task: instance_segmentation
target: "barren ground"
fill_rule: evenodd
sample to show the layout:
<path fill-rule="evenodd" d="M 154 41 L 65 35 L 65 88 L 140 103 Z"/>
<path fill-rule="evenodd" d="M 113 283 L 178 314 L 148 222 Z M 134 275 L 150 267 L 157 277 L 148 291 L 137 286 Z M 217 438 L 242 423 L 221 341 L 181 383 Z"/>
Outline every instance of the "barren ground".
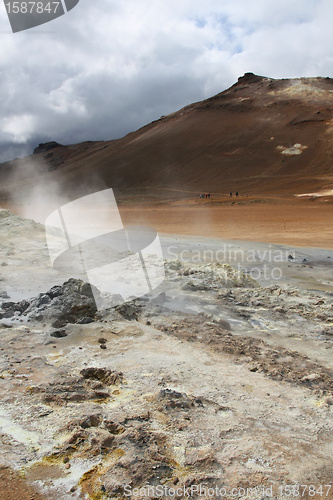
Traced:
<path fill-rule="evenodd" d="M 153 225 L 159 232 L 179 235 L 161 237 L 166 263 L 167 278 L 148 300 L 137 300 L 123 309 L 99 311 L 90 324 L 67 323 L 58 337 L 47 315 L 53 303 L 44 296 L 50 288 L 70 277 L 59 276 L 50 266 L 42 226 L 0 211 L 1 248 L 0 253 L 2 302 L 15 302 L 42 294 L 36 304 L 40 317 L 15 313 L 14 317 L 4 314 L 0 322 L 1 463 L 0 498 L 94 499 L 125 498 L 126 488 L 163 485 L 168 488 L 192 488 L 193 498 L 199 498 L 197 487 L 219 487 L 225 498 L 290 499 L 289 485 L 293 485 L 294 498 L 332 498 L 333 456 L 333 324 L 332 221 L 330 200 L 266 200 L 213 198 L 209 200 L 176 201 L 169 206 L 161 204 L 134 206 L 128 199 L 121 204 L 121 214 L 125 224 L 141 221 Z M 225 244 L 229 254 L 223 262 L 214 257 Z M 277 281 L 271 273 L 277 267 L 283 273 Z M 246 259 L 254 250 L 256 261 Z M 246 497 L 246 488 L 253 488 Z"/>
<path fill-rule="evenodd" d="M 307 247 L 328 248 L 333 248 L 333 197 L 329 196 L 300 198 L 292 196 L 259 196 L 240 194 L 238 198 L 213 193 L 210 199 L 200 199 L 192 195 L 186 199 L 154 203 L 148 202 L 142 197 L 138 207 L 136 197 L 132 199 L 127 198 L 120 206 L 123 221 L 128 224 L 142 222 L 156 228 L 160 233 L 186 235 L 194 235 L 231 240 L 257 241 Z"/>

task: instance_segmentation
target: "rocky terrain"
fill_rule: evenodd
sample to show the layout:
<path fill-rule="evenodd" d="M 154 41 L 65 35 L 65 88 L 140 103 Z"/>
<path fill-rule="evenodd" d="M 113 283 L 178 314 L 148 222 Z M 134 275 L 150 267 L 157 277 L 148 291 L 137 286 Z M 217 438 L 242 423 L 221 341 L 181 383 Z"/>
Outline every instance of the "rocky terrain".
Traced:
<path fill-rule="evenodd" d="M 179 498 L 276 499 L 299 498 L 332 498 L 333 412 L 333 281 L 330 251 L 313 251 L 312 256 L 290 255 L 281 265 L 285 273 L 279 281 L 254 279 L 245 267 L 240 270 L 226 262 L 186 262 L 165 257 L 166 279 L 152 294 L 118 306 L 96 310 L 90 285 L 72 276 L 60 276 L 50 265 L 42 226 L 1 210 L 0 287 L 0 387 L 2 404 L 0 412 L 1 498 L 16 499 L 15 488 L 21 488 L 20 498 L 72 499 Z"/>

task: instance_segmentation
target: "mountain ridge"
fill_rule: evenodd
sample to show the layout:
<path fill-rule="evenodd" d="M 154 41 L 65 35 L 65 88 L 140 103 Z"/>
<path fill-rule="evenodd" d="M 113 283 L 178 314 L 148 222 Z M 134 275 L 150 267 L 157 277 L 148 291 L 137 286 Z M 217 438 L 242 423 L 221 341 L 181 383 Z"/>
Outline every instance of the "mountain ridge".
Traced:
<path fill-rule="evenodd" d="M 10 199 L 17 190 L 24 194 L 39 187 L 52 186 L 70 198 L 104 187 L 111 187 L 122 192 L 133 190 L 156 190 L 171 189 L 192 193 L 209 192 L 228 193 L 235 190 L 244 193 L 254 193 L 290 195 L 333 188 L 333 80 L 327 77 L 283 79 L 276 79 L 245 73 L 234 85 L 212 97 L 186 106 L 118 139 L 107 141 L 91 141 L 65 146 L 54 142 L 39 145 L 29 157 L 0 164 L 1 199 Z"/>

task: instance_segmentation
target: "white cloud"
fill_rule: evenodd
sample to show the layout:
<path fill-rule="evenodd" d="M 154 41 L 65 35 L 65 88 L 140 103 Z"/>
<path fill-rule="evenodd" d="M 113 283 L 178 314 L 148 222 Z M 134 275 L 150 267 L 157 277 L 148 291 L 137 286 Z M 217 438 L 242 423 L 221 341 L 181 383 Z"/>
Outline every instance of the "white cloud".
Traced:
<path fill-rule="evenodd" d="M 81 0 L 75 9 L 51 23 L 29 31 L 12 34 L 3 4 L 0 4 L 0 80 L 1 114 L 0 144 L 5 150 L 10 142 L 32 143 L 41 140 L 56 140 L 67 143 L 83 140 L 116 138 L 150 121 L 190 103 L 222 91 L 246 71 L 274 77 L 303 76 L 333 76 L 333 32 L 332 28 L 333 4 L 331 0 L 243 0 L 139 0 L 97 0 Z M 11 154 L 3 151 L 2 159 Z"/>
<path fill-rule="evenodd" d="M 18 115 L 6 117 L 2 120 L 2 131 L 5 136 L 7 135 L 9 139 L 11 139 L 13 143 L 25 143 L 29 139 L 30 135 L 34 130 L 34 124 L 35 120 L 33 116 L 28 114 Z"/>

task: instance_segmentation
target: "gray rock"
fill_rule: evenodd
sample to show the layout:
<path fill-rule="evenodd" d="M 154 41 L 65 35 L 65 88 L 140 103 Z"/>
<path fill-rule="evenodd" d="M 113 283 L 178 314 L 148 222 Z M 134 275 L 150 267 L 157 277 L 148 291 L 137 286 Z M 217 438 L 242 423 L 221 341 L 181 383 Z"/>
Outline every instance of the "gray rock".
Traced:
<path fill-rule="evenodd" d="M 65 330 L 58 330 L 51 332 L 50 336 L 56 338 L 63 338 L 67 336 L 67 334 Z"/>
<path fill-rule="evenodd" d="M 163 389 L 159 393 L 159 399 L 165 400 L 165 407 L 167 410 L 174 409 L 182 409 L 187 410 L 194 406 L 194 401 L 185 393 L 181 393 L 177 391 L 167 388 Z"/>
<path fill-rule="evenodd" d="M 95 321 L 94 320 L 94 319 L 90 317 L 84 317 L 80 319 L 77 322 L 77 324 L 89 324 Z"/>
<path fill-rule="evenodd" d="M 18 303 L 10 302 L 6 302 L 2 304 L 3 311 L 2 316 L 6 318 L 23 315 L 36 321 L 41 321 L 50 322 L 53 327 L 58 329 L 69 323 L 75 323 L 80 322 L 84 324 L 94 321 L 94 317 L 97 309 L 93 294 L 98 295 L 98 290 L 92 288 L 89 284 L 76 279 L 70 279 L 62 285 L 53 287 L 46 294 L 41 294 L 29 301 L 24 300 Z"/>
<path fill-rule="evenodd" d="M 188 281 L 181 286 L 181 289 L 185 291 L 207 291 L 212 288 L 210 285 L 203 283 L 205 282 L 197 281 L 199 282 Z"/>
<path fill-rule="evenodd" d="M 137 320 L 140 315 L 142 309 L 144 304 L 140 304 L 136 301 L 131 301 L 133 302 L 128 302 L 121 305 L 115 308 L 115 310 L 121 314 L 125 319 L 130 320 Z"/>
<path fill-rule="evenodd" d="M 301 380 L 304 382 L 312 382 L 316 381 L 322 377 L 320 375 L 316 373 L 312 373 L 312 374 L 307 375 L 302 378 Z"/>

